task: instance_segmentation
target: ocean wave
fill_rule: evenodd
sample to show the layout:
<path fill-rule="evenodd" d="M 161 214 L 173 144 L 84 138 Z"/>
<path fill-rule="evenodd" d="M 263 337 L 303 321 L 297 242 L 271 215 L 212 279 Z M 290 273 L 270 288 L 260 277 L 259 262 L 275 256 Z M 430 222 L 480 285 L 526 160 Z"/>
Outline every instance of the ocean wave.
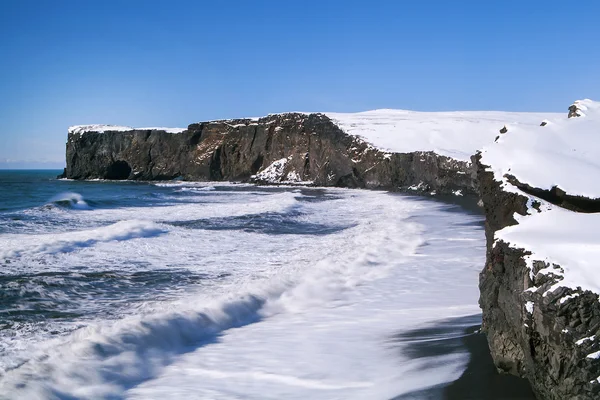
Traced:
<path fill-rule="evenodd" d="M 197 192 L 212 191 L 216 190 L 215 186 L 206 186 L 202 187 L 183 187 L 177 190 L 178 191 L 184 192 L 188 191 Z"/>
<path fill-rule="evenodd" d="M 73 192 L 63 192 L 53 197 L 49 200 L 47 204 L 52 205 L 68 208 L 80 210 L 87 210 L 91 209 L 88 203 L 84 200 L 83 196 L 77 193 Z"/>
<path fill-rule="evenodd" d="M 265 302 L 264 298 L 254 295 L 243 295 L 200 310 L 174 313 L 148 318 L 130 318 L 109 326 L 98 326 L 83 328 L 76 332 L 65 342 L 56 347 L 57 343 L 47 343 L 50 347 L 30 360 L 11 370 L 7 371 L 0 382 L 0 393 L 12 393 L 19 398 L 78 398 L 82 399 L 113 398 L 120 396 L 124 390 L 156 375 L 159 368 L 170 362 L 173 357 L 217 340 L 219 334 L 225 330 L 249 324 L 261 320 L 259 311 Z"/>
<path fill-rule="evenodd" d="M 452 283 L 476 281 L 477 272 L 470 249 L 463 259 L 448 260 L 448 247 L 421 248 L 425 239 L 432 241 L 449 237 L 468 238 L 473 227 L 453 228 L 451 232 L 440 232 L 439 226 L 424 239 L 421 223 L 410 221 L 411 215 L 422 214 L 421 204 L 382 193 L 332 190 L 334 196 L 310 196 L 292 192 L 273 192 L 266 196 L 255 196 L 255 192 L 223 194 L 217 188 L 212 204 L 190 204 L 148 208 L 130 207 L 111 210 L 100 208 L 85 213 L 63 212 L 68 223 L 82 219 L 88 222 L 105 224 L 120 219 L 129 220 L 143 213 L 156 221 L 123 221 L 134 223 L 152 239 L 113 243 L 117 224 L 66 234 L 8 236 L 0 238 L 0 258 L 9 237 L 11 249 L 44 261 L 35 267 L 42 271 L 86 268 L 104 274 L 127 270 L 161 268 L 176 274 L 175 266 L 204 274 L 229 273 L 228 278 L 218 282 L 206 278 L 201 285 L 174 284 L 182 290 L 173 299 L 156 298 L 145 288 L 143 301 L 134 304 L 122 295 L 117 296 L 127 310 L 118 310 L 115 320 L 98 316 L 84 322 L 87 326 L 60 338 L 26 342 L 22 337 L 8 343 L 27 350 L 3 357 L 9 366 L 0 371 L 0 398 L 65 399 L 130 398 L 138 390 L 139 398 L 263 398 L 266 392 L 273 398 L 331 398 L 393 398 L 410 370 L 381 343 L 391 333 L 425 320 L 434 320 L 463 304 L 465 289 Z M 326 236 L 272 234 L 267 228 L 283 224 L 287 220 L 301 232 L 309 228 L 316 232 L 332 227 L 345 227 Z M 35 251 L 79 250 L 75 236 L 92 240 L 93 248 L 50 257 Z M 408 381 L 413 387 L 438 383 L 416 366 Z M 184 229 L 185 221 L 229 225 L 231 230 Z M 99 306 L 103 302 L 95 291 L 88 300 Z M 476 308 L 476 296 L 466 293 L 467 302 Z M 443 239 L 446 246 L 474 247 Z M 442 364 L 445 370 L 461 371 L 456 365 Z M 133 236 L 123 227 L 122 241 Z M 429 249 L 429 254 L 419 254 L 419 249 Z M 224 375 L 216 378 L 202 371 Z M 30 287 L 32 297 L 38 288 Z"/>
<path fill-rule="evenodd" d="M 26 235 L 18 234 L 4 236 L 0 252 L 0 258 L 5 260 L 28 255 L 65 253 L 72 252 L 80 248 L 92 246 L 99 242 L 122 241 L 138 238 L 158 236 L 166 232 L 166 229 L 153 222 L 138 220 L 128 220 L 118 222 L 108 226 L 87 230 L 53 234 Z"/>
<path fill-rule="evenodd" d="M 139 317 L 127 317 L 113 324 L 100 324 L 79 330 L 59 345 L 50 345 L 19 367 L 7 372 L 0 382 L 0 392 L 13 393 L 15 397 L 32 398 L 121 398 L 127 390 L 160 374 L 163 369 L 183 354 L 192 352 L 203 346 L 217 342 L 222 333 L 230 329 L 249 325 L 277 315 L 287 314 L 306 315 L 322 307 L 337 307 L 344 303 L 355 289 L 369 282 L 384 278 L 393 266 L 384 263 L 392 254 L 396 260 L 414 253 L 421 242 L 419 225 L 408 223 L 398 227 L 395 220 L 385 220 L 372 224 L 357 225 L 333 235 L 329 245 L 318 255 L 306 255 L 308 265 L 276 274 L 269 279 L 252 284 L 248 281 L 242 285 L 238 282 L 232 287 L 234 295 L 222 295 L 209 303 L 203 295 L 192 294 L 177 304 L 163 306 L 175 308 L 176 312 L 160 312 Z M 224 288 L 222 293 L 226 293 L 231 289 Z"/>

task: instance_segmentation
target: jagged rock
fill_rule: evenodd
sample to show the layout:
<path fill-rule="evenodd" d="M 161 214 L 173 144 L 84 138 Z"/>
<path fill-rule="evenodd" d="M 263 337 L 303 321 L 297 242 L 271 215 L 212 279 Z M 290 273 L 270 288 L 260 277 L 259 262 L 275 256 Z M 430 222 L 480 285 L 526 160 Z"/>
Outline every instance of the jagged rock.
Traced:
<path fill-rule="evenodd" d="M 486 265 L 480 275 L 480 303 L 483 313 L 482 329 L 486 334 L 493 359 L 499 371 L 527 378 L 539 399 L 561 400 L 565 399 L 584 400 L 600 398 L 600 360 L 587 357 L 600 349 L 597 341 L 587 339 L 593 336 L 600 337 L 600 305 L 597 295 L 591 292 L 561 287 L 552 292 L 548 290 L 561 280 L 560 265 L 550 265 L 542 261 L 534 261 L 531 272 L 526 264 L 525 258 L 529 253 L 524 249 L 515 248 L 500 240 L 495 240 L 495 232 L 507 226 L 517 224 L 513 214 L 526 215 L 528 198 L 512 191 L 503 190 L 501 183 L 494 180 L 493 173 L 481 164 L 479 156 L 476 160 L 480 192 L 486 218 L 485 227 L 487 249 L 486 254 Z M 562 205 L 572 205 L 573 200 L 560 190 L 547 191 L 537 188 L 525 188 L 542 198 L 555 200 Z M 558 274 L 538 272 L 548 268 L 554 268 Z"/>
<path fill-rule="evenodd" d="M 501 133 L 499 134 L 504 134 L 508 132 L 508 130 L 506 126 L 503 126 L 502 130 L 501 128 L 499 132 Z"/>
<path fill-rule="evenodd" d="M 310 183 L 320 186 L 375 188 L 394 190 L 405 189 L 423 182 L 429 190 L 441 193 L 476 193 L 477 185 L 472 163 L 460 161 L 431 152 L 387 153 L 374 148 L 357 137 L 346 134 L 324 114 L 288 113 L 268 116 L 257 120 L 245 119 L 207 122 L 192 124 L 181 133 L 172 133 L 162 130 L 148 130 L 110 131 L 108 127 L 101 132 L 79 130 L 69 133 L 66 152 L 67 167 L 63 176 L 74 179 L 94 179 L 169 180 L 174 178 L 203 181 L 211 180 L 252 181 L 259 183 Z"/>
<path fill-rule="evenodd" d="M 582 115 L 581 111 L 577 104 L 573 104 L 567 109 L 569 110 L 568 117 L 568 118 L 579 117 Z"/>

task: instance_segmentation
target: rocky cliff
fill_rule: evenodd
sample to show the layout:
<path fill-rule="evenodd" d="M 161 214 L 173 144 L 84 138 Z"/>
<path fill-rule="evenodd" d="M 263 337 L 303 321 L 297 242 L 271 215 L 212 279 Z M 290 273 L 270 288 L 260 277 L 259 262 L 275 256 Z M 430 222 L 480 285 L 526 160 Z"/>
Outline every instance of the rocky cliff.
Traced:
<path fill-rule="evenodd" d="M 560 119 L 544 120 L 536 115 L 447 113 L 415 115 L 411 112 L 383 110 L 346 119 L 344 125 L 324 114 L 288 113 L 261 118 L 216 121 L 193 124 L 184 130 L 79 127 L 68 132 L 66 177 L 74 179 L 191 180 L 220 180 L 278 184 L 303 184 L 395 190 L 414 189 L 424 192 L 450 193 L 458 191 L 480 195 L 486 216 L 485 226 L 487 245 L 486 265 L 480 275 L 480 304 L 483 311 L 483 326 L 495 364 L 500 371 L 526 377 L 541 399 L 600 399 L 600 273 L 594 269 L 600 254 L 600 219 L 589 217 L 600 210 L 600 183 L 593 179 L 600 171 L 596 164 L 600 151 L 600 140 L 595 139 L 600 121 L 600 104 L 586 101 L 570 106 L 568 117 L 575 122 Z M 374 147 L 353 132 L 371 132 L 376 138 L 382 130 L 401 130 L 407 120 L 412 131 L 393 138 L 399 142 L 416 135 L 426 145 L 439 141 L 450 143 L 458 139 L 467 152 L 472 140 L 489 143 L 471 162 L 458 160 L 432 151 L 387 152 Z M 486 136 L 474 138 L 473 133 L 487 130 Z M 598 119 L 585 115 L 598 110 Z"/>
<path fill-rule="evenodd" d="M 539 399 L 600 399 L 600 306 L 597 289 L 598 275 L 594 274 L 598 242 L 593 213 L 600 211 L 600 199 L 594 196 L 582 195 L 582 191 L 594 192 L 594 175 L 587 175 L 587 185 L 577 187 L 577 174 L 585 173 L 581 161 L 587 157 L 586 151 L 594 147 L 594 142 L 583 140 L 578 147 L 578 135 L 585 131 L 585 125 L 577 122 L 558 121 L 551 130 L 545 131 L 546 123 L 536 132 L 508 132 L 512 137 L 497 148 L 492 147 L 477 157 L 477 174 L 486 217 L 487 254 L 485 267 L 480 275 L 480 305 L 483 311 L 483 326 L 495 364 L 500 371 L 528 378 Z M 530 167 L 539 169 L 538 174 L 519 167 L 519 160 L 509 160 L 518 153 Z M 569 117 L 579 117 L 576 106 L 571 106 Z M 572 187 L 568 189 L 550 185 L 557 182 Z M 593 128 L 593 121 L 585 121 Z M 554 149 L 545 153 L 543 148 Z"/>
<path fill-rule="evenodd" d="M 378 150 L 356 136 L 347 134 L 329 118 L 322 114 L 287 113 L 256 119 L 241 119 L 196 123 L 179 133 L 156 129 L 111 130 L 109 126 L 99 130 L 78 128 L 70 131 L 66 148 L 67 165 L 63 177 L 74 179 L 95 179 L 165 180 L 176 179 L 206 181 L 210 180 L 249 181 L 261 183 L 312 184 L 322 186 L 373 188 L 395 190 L 412 188 L 421 191 L 447 193 L 459 191 L 466 193 L 476 193 L 475 170 L 470 162 L 460 161 L 431 152 L 391 153 Z"/>

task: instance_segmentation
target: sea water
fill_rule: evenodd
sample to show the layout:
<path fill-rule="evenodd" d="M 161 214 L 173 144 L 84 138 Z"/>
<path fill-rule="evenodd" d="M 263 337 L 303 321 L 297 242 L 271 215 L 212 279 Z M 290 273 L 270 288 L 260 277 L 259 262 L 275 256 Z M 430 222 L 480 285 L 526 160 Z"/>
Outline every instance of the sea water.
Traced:
<path fill-rule="evenodd" d="M 469 361 L 467 350 L 416 358 L 404 350 L 411 340 L 397 340 L 404 332 L 429 326 L 445 319 L 478 314 L 478 275 L 485 257 L 482 217 L 450 204 L 385 192 L 343 189 L 263 187 L 228 183 L 76 181 L 54 179 L 59 171 L 0 171 L 0 398 L 29 399 L 94 399 L 98 398 L 165 399 L 388 399 L 458 379 Z"/>

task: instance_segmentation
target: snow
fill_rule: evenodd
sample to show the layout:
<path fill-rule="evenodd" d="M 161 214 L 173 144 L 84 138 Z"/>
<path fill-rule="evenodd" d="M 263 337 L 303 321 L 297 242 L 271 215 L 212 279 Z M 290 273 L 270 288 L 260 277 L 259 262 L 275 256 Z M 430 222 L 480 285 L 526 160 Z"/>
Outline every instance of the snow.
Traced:
<path fill-rule="evenodd" d="M 284 158 L 277 160 L 272 163 L 264 169 L 252 177 L 258 180 L 269 182 L 278 182 L 282 179 L 285 167 L 288 161 L 288 158 Z"/>
<path fill-rule="evenodd" d="M 110 132 L 126 132 L 136 130 L 157 130 L 175 134 L 180 133 L 186 130 L 186 128 L 178 128 L 156 127 L 149 127 L 135 128 L 127 126 L 110 125 L 98 124 L 92 124 L 90 125 L 81 125 L 73 126 L 69 127 L 68 132 L 70 134 L 81 134 L 89 132 L 95 132 L 99 133 Z"/>
<path fill-rule="evenodd" d="M 532 314 L 534 309 L 534 303 L 530 301 L 527 301 L 525 305 L 525 307 L 526 311 L 530 314 Z"/>
<path fill-rule="evenodd" d="M 495 111 L 422 112 L 402 110 L 382 109 L 372 111 L 353 113 L 324 113 L 330 118 L 346 133 L 359 136 L 367 142 L 384 151 L 403 153 L 419 151 L 431 151 L 463 161 L 469 161 L 471 156 L 483 147 L 494 141 L 502 127 L 506 125 L 510 133 L 514 129 L 524 129 L 539 126 L 542 121 L 552 116 L 552 113 L 499 112 Z"/>
<path fill-rule="evenodd" d="M 294 170 L 290 171 L 286 174 L 284 180 L 284 175 L 287 163 L 293 157 L 289 157 L 280 159 L 273 162 L 257 174 L 252 176 L 251 178 L 258 181 L 266 182 L 276 184 L 285 184 L 308 185 L 312 185 L 314 181 L 302 181 L 301 176 Z"/>
<path fill-rule="evenodd" d="M 135 128 L 135 129 L 140 130 L 151 130 L 166 131 L 164 132 L 175 134 L 180 133 L 188 129 L 186 128 L 179 128 L 161 127 L 143 127 L 139 128 Z"/>
<path fill-rule="evenodd" d="M 600 233 L 597 229 L 600 223 L 600 214 L 583 214 L 574 212 L 557 207 L 553 207 L 548 210 L 523 217 L 518 218 L 519 225 L 510 226 L 496 232 L 496 238 L 508 243 L 515 247 L 528 249 L 533 254 L 526 256 L 529 261 L 539 260 L 560 265 L 562 270 L 551 268 L 542 269 L 539 273 L 544 274 L 551 273 L 562 277 L 561 281 L 550 289 L 550 292 L 559 287 L 583 288 L 600 294 L 600 271 L 597 267 L 597 261 L 600 257 Z"/>
<path fill-rule="evenodd" d="M 409 186 L 408 189 L 408 190 L 412 190 L 416 191 L 421 190 L 425 190 L 428 188 L 426 184 L 423 182 L 419 182 L 419 184 Z"/>
<path fill-rule="evenodd" d="M 389 153 L 384 156 L 390 158 L 390 152 L 403 153 L 419 151 L 431 151 L 463 161 L 469 161 L 471 156 L 485 146 L 493 142 L 502 127 L 507 126 L 510 134 L 515 129 L 533 128 L 554 115 L 557 117 L 563 114 L 488 111 L 423 112 L 403 110 L 381 109 L 371 111 L 352 113 L 324 113 L 346 133 L 357 136 L 370 145 L 366 151 L 376 148 Z M 102 132 L 113 131 L 125 132 L 136 129 L 128 126 L 104 125 L 82 125 L 69 127 L 69 133 Z M 186 129 L 180 128 L 136 128 L 163 130 L 172 133 L 180 133 Z M 232 127 L 246 126 L 243 124 L 237 124 Z"/>
<path fill-rule="evenodd" d="M 587 358 L 594 359 L 599 359 L 600 357 L 600 351 L 599 351 L 592 353 L 587 356 Z"/>
<path fill-rule="evenodd" d="M 561 304 L 563 304 L 569 300 L 570 300 L 579 296 L 579 293 L 573 293 L 573 294 L 565 296 L 566 297 L 561 298 L 560 303 Z"/>
<path fill-rule="evenodd" d="M 511 174 L 521 182 L 537 188 L 548 189 L 557 186 L 569 194 L 596 198 L 600 197 L 600 180 L 590 178 L 600 175 L 600 141 L 598 137 L 600 122 L 600 103 L 589 100 L 582 100 L 575 103 L 583 110 L 586 116 L 567 118 L 567 112 L 550 119 L 546 126 L 517 125 L 509 127 L 508 132 L 500 137 L 497 143 L 490 143 L 482 149 L 482 164 L 490 166 L 497 180 L 501 180 L 505 174 Z"/>
<path fill-rule="evenodd" d="M 575 342 L 576 345 L 581 345 L 588 340 L 593 341 L 595 340 L 595 336 L 593 334 L 592 336 L 583 338 Z"/>
<path fill-rule="evenodd" d="M 537 273 L 556 276 L 559 281 L 544 293 L 549 294 L 560 287 L 585 290 L 600 294 L 600 271 L 597 267 L 597 261 L 600 257 L 600 233 L 597 228 L 600 223 L 600 214 L 573 212 L 551 204 L 524 193 L 507 181 L 505 174 L 512 174 L 521 182 L 537 188 L 549 189 L 557 185 L 569 194 L 595 198 L 600 197 L 600 183 L 596 178 L 600 173 L 600 140 L 596 139 L 600 125 L 600 103 L 589 100 L 582 100 L 575 103 L 581 111 L 581 117 L 567 118 L 567 113 L 549 120 L 546 126 L 509 126 L 507 134 L 501 135 L 497 143 L 492 143 L 482 151 L 482 162 L 490 167 L 496 180 L 503 182 L 503 190 L 520 194 L 528 198 L 528 216 L 515 215 L 518 225 L 510 226 L 496 232 L 495 237 L 517 248 L 525 249 L 532 253 L 524 257 L 530 270 L 534 261 L 542 261 L 550 265 Z M 570 293 L 560 300 L 561 304 L 578 295 Z M 534 199 L 541 204 L 540 211 L 532 208 Z"/>

